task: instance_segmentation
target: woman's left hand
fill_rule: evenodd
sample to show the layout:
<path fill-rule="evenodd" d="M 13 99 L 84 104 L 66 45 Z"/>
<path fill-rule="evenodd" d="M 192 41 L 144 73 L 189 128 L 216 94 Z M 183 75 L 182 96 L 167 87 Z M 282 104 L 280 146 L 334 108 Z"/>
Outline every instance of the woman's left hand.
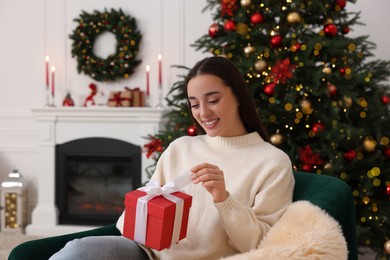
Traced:
<path fill-rule="evenodd" d="M 191 168 L 192 175 L 191 178 L 195 184 L 202 183 L 202 186 L 206 188 L 206 189 L 212 196 L 215 203 L 223 202 L 228 197 L 228 193 L 226 189 L 223 171 L 218 168 L 218 166 L 206 163 L 202 163 Z"/>

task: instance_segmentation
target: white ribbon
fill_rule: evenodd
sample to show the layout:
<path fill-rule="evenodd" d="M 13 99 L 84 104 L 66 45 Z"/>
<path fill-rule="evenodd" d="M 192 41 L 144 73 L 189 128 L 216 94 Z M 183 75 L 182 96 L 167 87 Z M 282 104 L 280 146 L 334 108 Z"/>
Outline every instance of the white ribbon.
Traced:
<path fill-rule="evenodd" d="M 138 198 L 136 209 L 134 240 L 142 244 L 145 244 L 146 238 L 147 214 L 147 202 L 157 196 L 162 196 L 167 199 L 175 203 L 176 207 L 174 219 L 173 233 L 171 241 L 171 245 L 179 241 L 180 232 L 183 212 L 184 207 L 184 203 L 183 199 L 177 197 L 170 194 L 178 191 L 182 188 L 191 183 L 190 176 L 192 172 L 188 171 L 174 179 L 166 184 L 162 188 L 158 181 L 154 180 L 149 181 L 146 186 L 138 189 L 147 193 L 145 196 Z"/>

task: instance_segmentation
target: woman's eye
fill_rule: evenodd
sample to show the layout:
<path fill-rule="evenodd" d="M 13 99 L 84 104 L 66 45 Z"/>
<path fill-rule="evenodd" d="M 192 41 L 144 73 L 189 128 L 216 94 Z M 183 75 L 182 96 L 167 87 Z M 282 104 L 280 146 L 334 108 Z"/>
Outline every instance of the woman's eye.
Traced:
<path fill-rule="evenodd" d="M 199 106 L 199 104 L 194 104 L 189 107 L 191 108 L 198 108 Z"/>
<path fill-rule="evenodd" d="M 209 102 L 210 104 L 214 104 L 218 103 L 219 100 L 217 99 L 215 100 L 210 100 Z"/>

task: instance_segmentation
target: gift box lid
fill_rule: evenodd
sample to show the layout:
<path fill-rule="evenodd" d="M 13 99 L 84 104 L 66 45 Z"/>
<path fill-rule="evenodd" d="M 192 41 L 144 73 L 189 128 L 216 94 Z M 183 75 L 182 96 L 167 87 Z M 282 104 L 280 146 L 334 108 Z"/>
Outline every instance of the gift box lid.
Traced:
<path fill-rule="evenodd" d="M 176 205 L 172 201 L 168 200 L 162 196 L 156 196 L 148 202 L 148 213 L 156 217 L 161 218 L 174 216 L 175 212 Z M 133 190 L 133 191 L 126 193 L 125 200 L 125 206 L 127 207 L 136 208 L 138 198 L 148 195 L 144 192 L 139 190 Z M 184 200 L 184 207 L 186 208 L 191 207 L 192 201 L 192 196 L 189 195 L 182 192 L 175 192 L 171 194 L 180 198 Z"/>

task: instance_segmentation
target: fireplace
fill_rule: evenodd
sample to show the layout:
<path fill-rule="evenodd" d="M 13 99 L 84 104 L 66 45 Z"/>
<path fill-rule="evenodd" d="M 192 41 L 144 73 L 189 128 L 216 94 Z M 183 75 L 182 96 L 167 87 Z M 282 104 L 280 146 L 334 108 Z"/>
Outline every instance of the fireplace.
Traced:
<path fill-rule="evenodd" d="M 164 124 L 163 120 L 164 109 L 147 107 L 131 108 L 93 107 L 89 108 L 77 107 L 56 107 L 50 108 L 32 109 L 36 120 L 39 137 L 36 171 L 37 181 L 37 200 L 31 215 L 31 223 L 26 228 L 26 234 L 50 236 L 89 230 L 93 227 L 93 221 L 95 227 L 102 226 L 100 223 L 112 222 L 119 209 L 111 208 L 108 214 L 99 211 L 107 206 L 116 207 L 114 201 L 123 201 L 123 197 L 116 200 L 117 191 L 131 190 L 139 184 L 147 181 L 146 170 L 155 161 L 141 153 L 141 149 L 148 141 L 145 137 L 149 134 L 157 133 Z M 62 156 L 69 162 L 70 175 L 66 177 L 57 177 L 57 169 L 60 163 L 55 161 Z M 73 193 L 67 195 L 66 202 L 58 202 L 58 195 L 65 194 L 64 189 L 71 187 Z M 57 155 L 57 151 L 75 145 L 79 147 L 66 155 Z M 77 196 L 83 193 L 89 197 L 94 197 L 94 203 L 81 203 L 82 198 Z M 108 188 L 110 192 L 116 190 L 110 195 L 103 195 L 109 202 L 100 198 L 100 190 Z M 90 179 L 96 181 L 95 186 L 86 190 L 83 185 L 91 183 Z M 66 184 L 61 192 L 56 190 L 59 183 Z M 112 150 L 108 150 L 106 141 L 114 143 Z M 94 142 L 81 145 L 77 144 L 81 140 Z M 114 149 L 122 146 L 127 147 L 121 152 Z M 82 210 L 73 206 L 78 204 L 82 204 Z M 92 148 L 87 154 L 83 149 Z M 88 216 L 88 221 L 83 218 L 90 214 L 95 217 Z M 64 180 L 57 182 L 58 178 L 68 178 Z M 94 167 L 93 171 L 85 170 Z M 119 186 L 119 178 L 123 181 Z M 76 203 L 72 200 L 76 198 Z M 81 210 L 84 214 L 79 214 Z"/>
<path fill-rule="evenodd" d="M 110 138 L 82 138 L 62 144 L 56 145 L 56 205 L 59 211 L 59 224 L 88 225 L 103 225 L 115 223 L 118 218 L 124 209 L 123 202 L 126 192 L 137 188 L 141 186 L 141 151 L 140 147 L 130 143 Z"/>

